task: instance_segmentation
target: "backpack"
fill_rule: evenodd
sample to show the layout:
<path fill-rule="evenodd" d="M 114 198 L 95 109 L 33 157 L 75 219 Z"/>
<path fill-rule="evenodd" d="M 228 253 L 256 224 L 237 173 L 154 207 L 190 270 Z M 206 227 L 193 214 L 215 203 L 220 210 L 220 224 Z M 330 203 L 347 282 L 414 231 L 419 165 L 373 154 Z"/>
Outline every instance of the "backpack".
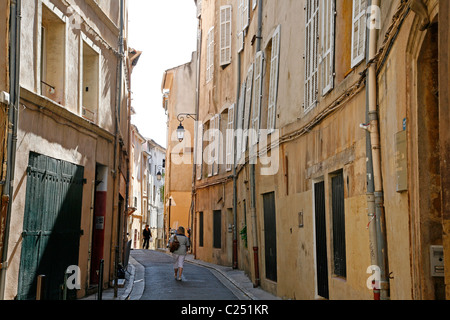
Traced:
<path fill-rule="evenodd" d="M 176 251 L 176 249 L 177 251 L 180 245 L 179 240 L 178 240 L 176 235 L 175 235 L 173 240 L 170 245 L 170 252 L 172 253 Z"/>

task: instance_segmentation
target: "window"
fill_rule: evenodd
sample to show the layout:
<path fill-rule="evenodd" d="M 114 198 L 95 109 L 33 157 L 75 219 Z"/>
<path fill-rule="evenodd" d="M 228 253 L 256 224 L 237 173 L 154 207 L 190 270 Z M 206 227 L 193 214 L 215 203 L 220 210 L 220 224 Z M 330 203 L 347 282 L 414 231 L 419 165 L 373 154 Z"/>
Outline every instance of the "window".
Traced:
<path fill-rule="evenodd" d="M 203 157 L 203 126 L 201 122 L 198 122 L 197 135 L 197 142 L 196 157 L 195 161 L 196 167 L 196 174 L 197 180 L 201 180 L 202 178 Z"/>
<path fill-rule="evenodd" d="M 207 37 L 207 66 L 206 71 L 207 69 L 206 79 L 206 83 L 210 82 L 213 78 L 214 70 L 214 27 L 212 27 L 209 31 Z"/>
<path fill-rule="evenodd" d="M 97 121 L 99 101 L 100 75 L 99 77 L 100 69 L 100 49 L 88 38 L 82 33 L 81 40 L 82 43 L 81 48 L 82 53 L 81 58 L 82 69 L 81 84 L 81 105 L 82 117 L 94 123 Z"/>
<path fill-rule="evenodd" d="M 233 159 L 234 153 L 234 109 L 235 109 L 234 105 L 233 105 L 229 107 L 228 112 L 227 130 L 226 135 L 226 171 L 230 171 L 232 170 L 232 166 L 234 163 L 234 157 Z"/>
<path fill-rule="evenodd" d="M 322 70 L 322 94 L 324 95 L 334 88 L 334 46 L 335 38 L 334 40 L 335 18 L 335 0 L 321 0 L 322 2 L 321 14 L 322 20 L 322 30 L 321 34 L 322 52 L 321 66 Z"/>
<path fill-rule="evenodd" d="M 269 134 L 275 130 L 276 120 L 276 111 L 278 88 L 279 65 L 280 43 L 280 24 L 275 31 L 272 37 L 271 67 L 270 74 L 269 92 L 268 113 L 267 128 Z"/>
<path fill-rule="evenodd" d="M 366 31 L 366 16 L 367 0 L 353 0 L 353 8 L 352 31 L 352 52 L 351 67 L 353 68 L 365 59 L 365 53 Z"/>
<path fill-rule="evenodd" d="M 346 277 L 346 252 L 345 229 L 345 218 L 344 195 L 344 185 L 343 172 L 341 171 L 331 177 L 332 189 L 332 217 L 333 233 L 332 237 L 333 241 L 334 273 L 337 276 L 342 277 Z"/>
<path fill-rule="evenodd" d="M 243 81 L 241 85 L 240 94 L 238 103 L 237 118 L 237 122 L 235 134 L 236 136 L 236 165 L 239 163 L 242 155 L 242 141 L 243 125 L 244 115 L 245 101 L 246 85 L 246 81 Z"/>
<path fill-rule="evenodd" d="M 250 14 L 249 7 L 249 1 L 251 0 L 239 0 L 238 15 L 238 52 L 242 51 L 244 47 L 244 39 L 246 30 L 249 25 Z"/>
<path fill-rule="evenodd" d="M 223 66 L 231 63 L 231 43 L 232 27 L 231 29 L 232 23 L 232 8 L 229 4 L 228 6 L 222 6 L 220 9 L 220 65 Z"/>
<path fill-rule="evenodd" d="M 252 141 L 254 145 L 258 142 L 260 125 L 261 102 L 262 94 L 262 74 L 263 70 L 264 56 L 262 51 L 256 53 L 255 62 L 254 69 L 255 67 L 254 74 L 254 78 L 252 106 L 252 113 L 251 128 L 254 130 L 253 133 L 256 133 L 256 137 L 254 137 Z"/>
<path fill-rule="evenodd" d="M 318 58 L 319 18 L 318 14 L 319 10 L 319 0 L 307 0 L 306 9 L 306 41 L 305 46 L 306 50 L 305 57 L 305 112 L 307 112 L 314 108 L 317 102 L 318 92 Z"/>
<path fill-rule="evenodd" d="M 42 7 L 40 45 L 40 94 L 60 104 L 65 104 L 64 94 L 65 86 L 65 79 L 66 37 L 66 18 L 62 12 L 46 1 L 42 1 Z"/>
<path fill-rule="evenodd" d="M 197 0 L 197 17 L 198 19 L 201 15 L 202 9 L 202 0 Z"/>
<path fill-rule="evenodd" d="M 247 148 L 248 134 L 249 129 L 250 113 L 252 99 L 253 77 L 254 72 L 253 71 L 254 67 L 253 64 L 251 64 L 248 71 L 247 76 L 246 82 L 245 101 L 244 117 L 243 130 L 242 139 L 243 137 L 242 146 L 242 152 L 245 156 L 245 152 Z"/>
<path fill-rule="evenodd" d="M 213 213 L 213 248 L 221 248 L 222 246 L 222 219 L 221 210 L 214 210 Z"/>

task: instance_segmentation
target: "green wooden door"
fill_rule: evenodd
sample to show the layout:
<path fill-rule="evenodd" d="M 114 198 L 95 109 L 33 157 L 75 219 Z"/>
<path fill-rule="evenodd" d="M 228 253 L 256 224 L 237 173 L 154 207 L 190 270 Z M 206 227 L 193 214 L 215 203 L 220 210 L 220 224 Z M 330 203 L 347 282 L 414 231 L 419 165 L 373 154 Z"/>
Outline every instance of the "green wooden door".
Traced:
<path fill-rule="evenodd" d="M 30 153 L 29 165 L 27 171 L 27 184 L 22 241 L 22 249 L 19 275 L 18 300 L 36 299 L 37 275 L 45 275 L 45 287 L 44 298 L 53 300 L 61 298 L 61 287 L 64 282 L 64 273 L 69 265 L 78 265 L 79 242 L 80 236 L 82 194 L 83 184 L 84 168 L 61 160 L 51 158 L 35 153 Z M 73 297 L 76 292 L 69 292 L 69 297 Z"/>

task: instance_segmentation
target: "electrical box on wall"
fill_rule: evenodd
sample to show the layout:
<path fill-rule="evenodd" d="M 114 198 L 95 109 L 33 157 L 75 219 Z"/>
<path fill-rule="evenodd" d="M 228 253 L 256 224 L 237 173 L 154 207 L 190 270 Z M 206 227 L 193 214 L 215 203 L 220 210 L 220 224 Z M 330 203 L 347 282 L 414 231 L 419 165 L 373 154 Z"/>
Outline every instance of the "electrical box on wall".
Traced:
<path fill-rule="evenodd" d="M 0 94 L 0 103 L 2 103 L 8 105 L 10 102 L 10 97 L 9 93 L 5 92 L 6 91 L 1 91 Z"/>
<path fill-rule="evenodd" d="M 431 276 L 436 277 L 444 277 L 444 257 L 443 246 L 436 245 L 432 245 L 431 247 L 430 245 L 430 254 L 431 272 Z"/>

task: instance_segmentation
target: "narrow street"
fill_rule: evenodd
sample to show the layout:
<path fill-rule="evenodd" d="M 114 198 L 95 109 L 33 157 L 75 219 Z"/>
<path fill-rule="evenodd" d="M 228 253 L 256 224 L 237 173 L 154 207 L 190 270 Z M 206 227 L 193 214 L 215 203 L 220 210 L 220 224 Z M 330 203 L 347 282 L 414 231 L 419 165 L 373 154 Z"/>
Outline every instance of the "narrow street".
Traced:
<path fill-rule="evenodd" d="M 132 255 L 136 261 L 145 267 L 145 287 L 141 300 L 236 300 L 239 298 L 217 278 L 210 269 L 186 262 L 181 282 L 174 279 L 173 262 L 172 257 L 166 253 L 149 250 L 133 250 Z M 136 282 L 141 279 L 135 279 Z"/>

